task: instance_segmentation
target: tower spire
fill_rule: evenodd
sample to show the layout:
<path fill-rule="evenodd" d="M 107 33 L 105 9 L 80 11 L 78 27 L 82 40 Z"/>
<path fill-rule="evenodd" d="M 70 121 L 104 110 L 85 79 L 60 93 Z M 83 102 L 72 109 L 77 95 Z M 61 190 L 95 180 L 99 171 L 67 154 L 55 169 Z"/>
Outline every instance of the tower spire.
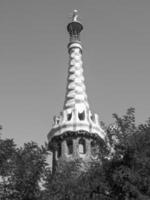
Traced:
<path fill-rule="evenodd" d="M 77 20 L 78 15 L 77 14 L 77 10 L 74 10 L 72 20 L 72 22 L 68 24 L 67 29 L 69 33 L 70 37 L 70 41 L 68 45 L 69 59 L 69 64 L 68 77 L 67 84 L 65 101 L 64 105 L 64 109 L 74 107 L 78 104 L 84 104 L 88 109 L 89 107 L 87 99 L 86 88 L 84 82 L 83 70 L 82 51 L 82 45 L 80 39 L 80 34 L 83 29 L 83 28 L 82 24 L 78 21 Z"/>

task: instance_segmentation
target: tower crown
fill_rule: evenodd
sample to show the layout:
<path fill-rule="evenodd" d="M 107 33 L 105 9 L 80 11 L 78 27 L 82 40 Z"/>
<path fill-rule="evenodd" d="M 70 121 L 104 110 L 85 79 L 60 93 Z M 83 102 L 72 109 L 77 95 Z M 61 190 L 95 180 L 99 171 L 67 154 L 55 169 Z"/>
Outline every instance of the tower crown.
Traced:
<path fill-rule="evenodd" d="M 79 43 L 80 39 L 80 33 L 83 29 L 83 25 L 77 20 L 78 17 L 77 12 L 79 11 L 75 10 L 74 10 L 72 18 L 72 22 L 70 22 L 67 26 L 68 33 L 70 34 L 70 42 L 75 42 L 75 41 L 77 42 L 78 41 Z"/>

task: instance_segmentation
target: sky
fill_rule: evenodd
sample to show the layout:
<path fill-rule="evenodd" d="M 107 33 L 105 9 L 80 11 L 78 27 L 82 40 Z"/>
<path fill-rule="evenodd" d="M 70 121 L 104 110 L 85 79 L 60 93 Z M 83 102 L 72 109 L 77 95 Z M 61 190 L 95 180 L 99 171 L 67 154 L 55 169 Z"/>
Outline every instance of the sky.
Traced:
<path fill-rule="evenodd" d="M 62 111 L 65 95 L 65 90 L 67 81 L 68 59 L 67 45 L 69 38 L 66 28 L 71 19 L 73 9 L 79 9 L 79 17 L 84 27 L 81 37 L 83 49 L 84 74 L 91 111 L 99 114 L 100 120 L 108 124 L 113 122 L 112 115 L 114 113 L 121 115 L 125 114 L 127 108 L 134 107 L 136 111 L 136 123 L 141 123 L 146 121 L 150 116 L 150 77 L 150 11 L 150 0 L 45 0 L 0 0 L 0 124 L 4 128 L 1 130 L 2 138 L 14 138 L 15 142 L 19 145 L 32 140 L 40 144 L 47 142 L 47 135 L 52 127 L 53 116 L 58 115 Z"/>

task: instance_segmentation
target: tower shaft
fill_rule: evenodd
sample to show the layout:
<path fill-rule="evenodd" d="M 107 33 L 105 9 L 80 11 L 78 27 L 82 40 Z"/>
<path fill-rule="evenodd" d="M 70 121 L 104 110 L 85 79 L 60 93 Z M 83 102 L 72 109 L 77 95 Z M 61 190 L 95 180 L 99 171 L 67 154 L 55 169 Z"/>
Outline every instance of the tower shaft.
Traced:
<path fill-rule="evenodd" d="M 87 99 L 86 88 L 84 82 L 83 69 L 82 52 L 82 48 L 81 44 L 77 43 L 72 43 L 68 45 L 69 58 L 69 62 L 68 79 L 66 91 L 66 96 L 65 100 L 64 109 L 71 108 L 75 107 L 75 105 L 79 104 L 81 108 L 84 106 L 89 109 L 89 105 Z"/>

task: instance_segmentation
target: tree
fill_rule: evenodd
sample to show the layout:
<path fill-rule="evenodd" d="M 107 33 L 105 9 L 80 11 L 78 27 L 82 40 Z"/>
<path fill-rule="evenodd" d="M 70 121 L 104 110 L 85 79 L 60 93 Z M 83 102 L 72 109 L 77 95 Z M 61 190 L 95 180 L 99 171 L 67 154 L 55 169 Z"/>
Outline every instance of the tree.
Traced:
<path fill-rule="evenodd" d="M 135 111 L 133 108 L 129 108 L 126 113 L 126 114 L 120 117 L 116 114 L 113 115 L 115 121 L 114 125 L 108 126 L 106 130 L 108 135 L 107 142 L 109 143 L 107 151 L 102 151 L 103 155 L 102 158 L 103 164 L 95 163 L 91 164 L 88 170 L 81 173 L 77 176 L 71 176 L 76 173 L 78 169 L 77 165 L 76 167 L 77 162 L 68 164 L 66 163 L 62 170 L 58 171 L 54 176 L 50 173 L 47 177 L 46 187 L 46 191 L 45 191 L 47 195 L 45 199 L 52 200 L 63 200 L 67 199 L 74 200 L 82 199 L 91 200 L 99 200 L 97 199 L 106 200 L 146 200 L 150 199 L 150 131 L 150 120 L 144 124 L 136 126 L 135 121 Z"/>
<path fill-rule="evenodd" d="M 47 165 L 46 161 L 47 153 L 46 148 L 42 146 L 40 147 L 35 143 L 33 142 L 27 143 L 22 147 L 18 148 L 14 145 L 13 140 L 1 140 L 0 147 L 0 152 L 1 172 L 2 180 L 1 184 L 1 188 L 0 199 L 5 200 L 36 200 L 40 199 L 41 192 L 41 188 L 39 184 L 44 175 L 44 172 Z"/>
<path fill-rule="evenodd" d="M 16 146 L 13 140 L 11 139 L 4 139 L 6 140 L 0 139 L 0 199 L 6 199 L 6 196 L 10 194 L 8 193 L 11 193 L 11 191 L 8 186 L 9 186 L 10 183 L 9 180 L 12 174 L 12 165 L 13 157 L 16 152 Z"/>
<path fill-rule="evenodd" d="M 145 200 L 150 200 L 150 119 L 145 123 L 138 125 L 135 124 L 135 111 L 133 108 L 129 108 L 125 114 L 121 117 L 116 114 L 112 114 L 115 122 L 107 127 L 105 126 L 107 136 L 106 145 L 101 146 L 102 150 L 98 153 L 101 162 L 91 162 L 86 170 L 82 170 L 82 159 L 75 160 L 69 163 L 65 162 L 60 164 L 59 167 L 53 175 L 46 162 L 47 152 L 46 148 L 42 146 L 40 147 L 34 142 L 26 143 L 23 147 L 17 148 L 13 140 L 8 139 L 4 140 L 0 139 L 0 175 L 1 179 L 0 184 L 0 199 L 5 200 L 84 200 Z M 43 189 L 42 191 L 39 182 L 44 179 Z"/>
<path fill-rule="evenodd" d="M 36 143 L 32 142 L 29 143 L 25 144 L 24 143 L 24 147 L 19 148 L 16 153 L 14 159 L 14 163 L 13 174 L 11 177 L 11 182 L 15 191 L 16 191 L 18 195 L 18 199 L 25 200 L 36 200 L 40 198 L 40 187 L 39 183 L 41 179 L 42 178 L 43 178 L 44 171 L 47 164 L 46 161 L 46 157 L 47 153 L 45 147 L 39 147 Z"/>
<path fill-rule="evenodd" d="M 110 133 L 108 130 L 111 141 L 113 141 L 112 136 L 115 135 L 117 139 L 117 141 L 113 147 L 114 149 L 114 153 L 113 157 L 105 169 L 106 169 L 107 180 L 111 188 L 111 194 L 113 199 L 120 200 L 118 199 L 127 200 L 146 200 L 150 199 L 150 144 L 150 122 L 136 126 L 135 123 L 134 110 L 135 109 L 131 108 L 127 110 L 127 114 L 122 117 L 118 117 L 118 115 L 114 114 L 115 121 L 117 125 L 117 129 L 115 129 Z"/>
<path fill-rule="evenodd" d="M 47 174 L 45 182 L 44 200 L 53 200 L 57 199 L 58 200 L 73 199 L 76 191 L 77 181 L 80 174 L 78 173 L 81 166 L 81 162 L 80 160 L 76 160 L 68 163 L 66 162 L 60 163 L 59 168 L 55 171 L 54 175 L 50 170 L 46 172 L 48 173 Z"/>

